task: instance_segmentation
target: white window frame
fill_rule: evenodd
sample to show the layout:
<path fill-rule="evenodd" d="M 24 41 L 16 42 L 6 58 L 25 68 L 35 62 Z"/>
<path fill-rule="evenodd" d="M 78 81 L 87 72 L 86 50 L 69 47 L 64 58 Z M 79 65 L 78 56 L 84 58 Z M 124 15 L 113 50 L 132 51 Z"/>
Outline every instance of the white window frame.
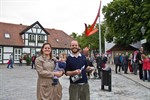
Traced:
<path fill-rule="evenodd" d="M 64 50 L 59 50 L 59 54 L 63 53 L 64 52 L 66 51 Z"/>
<path fill-rule="evenodd" d="M 14 51 L 14 60 L 19 60 L 19 59 L 21 55 L 21 49 L 19 48 L 15 48 Z M 19 53 L 19 51 L 20 51 L 20 52 Z"/>
<path fill-rule="evenodd" d="M 0 48 L 0 60 L 2 60 L 2 48 Z"/>
<path fill-rule="evenodd" d="M 35 35 L 33 34 L 29 34 L 29 41 L 35 41 Z"/>
<path fill-rule="evenodd" d="M 57 54 L 56 50 L 52 50 L 52 55 L 56 55 Z"/>
<path fill-rule="evenodd" d="M 38 41 L 44 41 L 45 40 L 45 36 L 43 35 L 38 35 Z"/>
<path fill-rule="evenodd" d="M 5 33 L 5 38 L 10 38 L 10 34 L 9 33 Z"/>

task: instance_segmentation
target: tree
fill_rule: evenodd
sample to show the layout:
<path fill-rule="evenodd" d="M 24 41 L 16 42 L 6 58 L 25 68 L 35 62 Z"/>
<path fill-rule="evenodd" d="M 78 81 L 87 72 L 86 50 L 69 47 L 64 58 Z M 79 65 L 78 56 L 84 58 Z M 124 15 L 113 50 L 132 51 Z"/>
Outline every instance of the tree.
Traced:
<path fill-rule="evenodd" d="M 80 35 L 77 35 L 77 33 L 72 33 L 71 36 L 78 41 L 81 48 L 82 49 L 85 47 L 90 47 L 90 49 L 95 50 L 99 50 L 99 31 L 94 34 L 87 37 L 84 32 Z M 101 40 L 102 38 L 101 42 L 102 52 L 104 52 L 104 42 L 105 44 L 104 40 L 105 26 L 105 25 L 103 22 L 101 25 Z M 96 25 L 97 29 L 99 27 L 97 23 Z M 90 25 L 87 26 L 90 27 Z"/>
<path fill-rule="evenodd" d="M 72 33 L 70 36 L 75 39 L 77 38 L 77 33 L 73 32 Z"/>
<path fill-rule="evenodd" d="M 150 0 L 114 0 L 106 6 L 103 7 L 102 11 L 104 15 L 106 24 L 108 28 L 108 31 L 106 35 L 105 36 L 107 41 L 110 42 L 114 41 L 115 43 L 120 44 L 129 44 L 134 43 L 141 40 L 141 39 L 145 38 L 148 40 L 150 40 L 150 19 L 149 21 L 150 17 Z M 141 28 L 144 27 L 146 28 L 145 35 L 141 34 Z"/>

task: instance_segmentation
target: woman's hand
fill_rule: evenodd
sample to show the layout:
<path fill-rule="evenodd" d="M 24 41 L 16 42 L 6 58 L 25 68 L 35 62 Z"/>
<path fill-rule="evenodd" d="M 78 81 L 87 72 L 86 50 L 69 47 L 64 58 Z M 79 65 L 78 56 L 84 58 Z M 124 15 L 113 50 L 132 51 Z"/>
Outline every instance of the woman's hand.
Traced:
<path fill-rule="evenodd" d="M 56 71 L 58 72 L 54 72 L 54 76 L 60 77 L 63 76 L 64 72 L 62 71 Z"/>

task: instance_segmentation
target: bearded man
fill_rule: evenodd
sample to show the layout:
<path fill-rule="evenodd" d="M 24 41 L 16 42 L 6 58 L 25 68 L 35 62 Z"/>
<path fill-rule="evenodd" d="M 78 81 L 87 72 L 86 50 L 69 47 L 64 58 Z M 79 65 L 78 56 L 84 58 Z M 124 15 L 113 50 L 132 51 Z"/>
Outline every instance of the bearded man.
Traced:
<path fill-rule="evenodd" d="M 70 79 L 69 94 L 69 100 L 90 100 L 90 94 L 88 80 L 86 73 L 86 71 L 92 70 L 89 66 L 88 68 L 86 57 L 80 53 L 80 49 L 79 45 L 77 41 L 73 40 L 71 43 L 71 47 L 70 48 L 72 52 L 71 53 L 67 58 L 66 62 L 66 66 L 65 73 L 67 76 L 70 76 L 69 81 Z"/>

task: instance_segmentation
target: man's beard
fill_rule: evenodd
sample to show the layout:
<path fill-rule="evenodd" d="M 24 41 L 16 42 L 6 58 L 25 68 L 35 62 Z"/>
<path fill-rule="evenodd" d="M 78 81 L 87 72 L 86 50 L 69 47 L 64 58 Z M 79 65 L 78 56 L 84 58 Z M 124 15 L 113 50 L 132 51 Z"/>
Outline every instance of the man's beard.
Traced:
<path fill-rule="evenodd" d="M 77 54 L 75 53 L 79 52 L 80 49 L 78 48 L 72 48 L 71 50 L 73 54 Z M 74 50 L 75 49 L 77 50 Z"/>

